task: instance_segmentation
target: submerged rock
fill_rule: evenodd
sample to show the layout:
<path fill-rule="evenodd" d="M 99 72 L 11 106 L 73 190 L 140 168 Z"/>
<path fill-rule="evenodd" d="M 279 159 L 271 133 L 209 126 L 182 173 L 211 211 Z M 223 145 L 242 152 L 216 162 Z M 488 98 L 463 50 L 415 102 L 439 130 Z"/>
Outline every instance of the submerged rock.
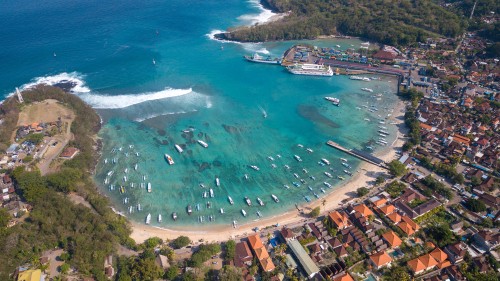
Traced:
<path fill-rule="evenodd" d="M 328 126 L 332 128 L 339 128 L 339 125 L 331 120 L 320 113 L 316 107 L 307 105 L 300 105 L 298 108 L 298 113 L 303 117 L 315 123 L 319 123 Z"/>
<path fill-rule="evenodd" d="M 161 136 L 165 136 L 166 135 L 166 131 L 162 129 L 160 129 L 159 131 L 158 129 L 158 134 Z"/>
<path fill-rule="evenodd" d="M 223 124 L 224 125 L 222 125 L 226 132 L 230 133 L 231 134 L 238 133 L 239 131 L 239 129 L 237 127 Z"/>
<path fill-rule="evenodd" d="M 210 168 L 210 164 L 206 162 L 203 162 L 199 167 L 198 171 L 201 172 L 202 172 L 206 169 L 209 169 Z"/>
<path fill-rule="evenodd" d="M 119 125 L 115 125 L 115 129 L 117 130 L 121 130 L 121 126 Z"/>
<path fill-rule="evenodd" d="M 213 165 L 217 167 L 220 167 L 222 164 L 220 161 L 216 160 L 214 162 L 213 160 Z"/>

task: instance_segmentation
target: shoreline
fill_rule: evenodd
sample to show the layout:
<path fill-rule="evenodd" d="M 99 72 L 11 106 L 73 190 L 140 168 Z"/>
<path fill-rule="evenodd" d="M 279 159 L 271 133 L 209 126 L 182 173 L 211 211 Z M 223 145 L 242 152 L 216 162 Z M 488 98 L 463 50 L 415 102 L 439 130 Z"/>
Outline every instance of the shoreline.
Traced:
<path fill-rule="evenodd" d="M 279 229 L 286 225 L 299 223 L 307 217 L 294 208 L 289 211 L 267 218 L 240 225 L 236 229 L 229 225 L 221 225 L 213 226 L 205 230 L 190 230 L 188 226 L 184 229 L 170 229 L 146 225 L 129 220 L 132 227 L 132 233 L 130 237 L 138 243 L 142 243 L 147 239 L 153 237 L 158 237 L 164 240 L 169 240 L 177 238 L 179 236 L 187 236 L 194 242 L 199 241 L 220 242 L 242 237 L 255 233 L 252 229 L 257 227 L 261 230 L 265 228 L 272 227 Z M 378 175 L 385 173 L 384 169 L 368 163 L 362 162 L 358 167 L 353 177 L 348 181 L 334 190 L 324 197 L 311 202 L 302 208 L 304 213 L 307 213 L 315 207 L 321 207 L 321 216 L 343 205 L 343 200 L 352 199 L 348 201 L 354 202 L 358 201 L 356 194 L 356 189 L 360 187 L 373 187 L 372 183 Z M 391 145 L 386 148 L 382 149 L 374 154 L 386 162 L 393 160 L 397 155 L 396 151 L 401 149 L 405 141 L 401 138 L 402 124 L 404 127 L 404 121 L 405 105 L 404 101 L 399 99 L 394 109 L 394 114 L 388 119 L 396 123 L 397 131 L 396 138 Z M 321 205 L 323 200 L 326 200 L 325 205 Z M 278 227 L 275 226 L 279 223 Z"/>

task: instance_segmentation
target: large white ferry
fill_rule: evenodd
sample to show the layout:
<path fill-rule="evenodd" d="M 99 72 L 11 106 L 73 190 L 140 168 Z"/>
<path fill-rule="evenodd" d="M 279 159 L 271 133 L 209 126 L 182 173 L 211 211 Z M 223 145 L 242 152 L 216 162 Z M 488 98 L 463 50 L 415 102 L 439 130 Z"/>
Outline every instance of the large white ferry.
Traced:
<path fill-rule="evenodd" d="M 167 161 L 169 165 L 173 165 L 175 163 L 170 155 L 166 154 L 164 156 Z"/>
<path fill-rule="evenodd" d="M 296 65 L 289 66 L 288 65 L 287 70 L 293 74 L 300 75 L 325 76 L 332 76 L 334 75 L 333 71 L 330 66 L 327 66 L 315 64 L 294 64 Z"/>

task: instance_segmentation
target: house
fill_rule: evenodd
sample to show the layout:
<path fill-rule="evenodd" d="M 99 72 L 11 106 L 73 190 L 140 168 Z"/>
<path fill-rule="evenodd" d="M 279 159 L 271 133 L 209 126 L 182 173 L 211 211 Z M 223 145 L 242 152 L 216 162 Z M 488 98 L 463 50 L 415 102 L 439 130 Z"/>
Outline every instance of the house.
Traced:
<path fill-rule="evenodd" d="M 71 159 L 78 154 L 79 150 L 77 148 L 71 147 L 66 147 L 62 153 L 61 153 L 59 157 L 62 158 L 67 159 Z"/>
<path fill-rule="evenodd" d="M 439 248 L 436 248 L 429 254 L 438 262 L 437 267 L 441 269 L 451 265 L 451 264 L 448 260 L 448 256 L 444 251 Z"/>
<path fill-rule="evenodd" d="M 500 197 L 496 197 L 491 195 L 487 193 L 483 193 L 478 195 L 479 199 L 485 203 L 487 205 L 495 209 L 499 209 L 500 205 Z"/>
<path fill-rule="evenodd" d="M 438 265 L 438 263 L 430 254 L 426 254 L 424 255 L 419 257 L 415 259 L 408 261 L 408 267 L 413 271 L 415 275 L 417 275 L 427 270 L 428 270 L 432 269 Z"/>
<path fill-rule="evenodd" d="M 379 269 L 385 266 L 390 266 L 392 259 L 385 251 L 382 251 L 370 256 L 370 261 L 376 269 Z"/>
<path fill-rule="evenodd" d="M 496 248 L 500 245 L 500 233 L 490 231 L 482 230 L 472 236 L 476 245 L 480 248 L 486 251 L 490 251 Z"/>
<path fill-rule="evenodd" d="M 292 232 L 292 230 L 286 227 L 283 227 L 280 231 L 281 236 L 282 238 L 285 242 L 291 239 L 296 239 L 296 235 Z"/>
<path fill-rule="evenodd" d="M 339 276 L 332 280 L 335 281 L 354 281 L 354 280 L 349 273 L 344 273 L 344 274 Z"/>
<path fill-rule="evenodd" d="M 37 270 L 26 270 L 18 273 L 17 281 L 41 281 L 45 280 L 45 275 L 43 274 L 42 273 L 40 269 L 35 269 Z"/>
<path fill-rule="evenodd" d="M 160 254 L 160 255 L 157 256 L 155 261 L 158 266 L 164 270 L 170 267 L 169 260 L 168 262 L 168 257 Z"/>
<path fill-rule="evenodd" d="M 486 261 L 484 256 L 483 256 L 473 259 L 473 263 L 475 268 L 476 268 L 479 273 L 485 273 L 489 271 L 490 269 L 488 262 Z"/>
<path fill-rule="evenodd" d="M 368 218 L 366 217 L 373 216 L 373 212 L 364 204 L 360 204 L 353 207 L 353 209 L 357 212 L 361 214 L 363 215 L 361 216 Z"/>
<path fill-rule="evenodd" d="M 384 206 L 379 208 L 380 212 L 381 212 L 385 215 L 387 216 L 395 212 L 396 210 L 395 206 L 391 204 L 388 204 Z"/>
<path fill-rule="evenodd" d="M 247 238 L 250 246 L 254 253 L 256 258 L 258 259 L 263 270 L 267 272 L 274 270 L 275 266 L 272 261 L 267 250 L 263 244 L 260 238 L 257 234 L 250 236 Z"/>
<path fill-rule="evenodd" d="M 251 266 L 253 258 L 253 257 L 252 253 L 246 241 L 242 241 L 238 243 L 237 243 L 235 247 L 234 265 L 237 267 L 242 267 Z"/>
<path fill-rule="evenodd" d="M 333 226 L 339 229 L 343 229 L 348 227 L 352 225 L 346 213 L 344 212 L 343 212 L 334 211 L 329 214 L 329 219 Z"/>
<path fill-rule="evenodd" d="M 396 248 L 400 246 L 402 242 L 400 238 L 392 230 L 387 232 L 382 235 L 383 240 L 392 248 Z"/>
<path fill-rule="evenodd" d="M 445 253 L 448 255 L 448 259 L 454 264 L 456 264 L 462 261 L 467 251 L 467 245 L 460 241 L 453 244 L 449 245 L 444 248 Z"/>
<path fill-rule="evenodd" d="M 349 253 L 347 251 L 345 247 L 341 245 L 342 246 L 334 248 L 334 252 L 335 252 L 338 258 L 342 258 L 348 256 Z"/>
<path fill-rule="evenodd" d="M 419 228 L 418 224 L 417 224 L 407 216 L 405 215 L 406 216 L 401 216 L 401 220 L 397 225 L 399 228 L 409 236 L 413 235 Z"/>

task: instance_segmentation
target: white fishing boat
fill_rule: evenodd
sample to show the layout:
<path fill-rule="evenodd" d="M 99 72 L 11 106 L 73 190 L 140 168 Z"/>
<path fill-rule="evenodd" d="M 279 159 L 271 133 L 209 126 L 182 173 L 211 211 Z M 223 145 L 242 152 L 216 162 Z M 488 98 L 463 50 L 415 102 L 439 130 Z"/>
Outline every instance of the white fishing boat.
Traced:
<path fill-rule="evenodd" d="M 320 189 L 322 193 L 326 193 L 325 189 L 324 188 L 320 188 Z"/>
<path fill-rule="evenodd" d="M 169 165 L 173 165 L 175 163 L 171 156 L 167 154 L 164 154 L 164 156 Z"/>
<path fill-rule="evenodd" d="M 140 203 L 138 203 L 137 206 L 137 210 L 138 212 L 142 211 L 142 208 Z"/>
<path fill-rule="evenodd" d="M 272 165 L 271 163 L 271 167 L 274 169 L 277 168 L 277 165 L 273 163 Z"/>
<path fill-rule="evenodd" d="M 263 216 L 262 215 L 260 211 L 257 211 L 256 213 L 259 218 Z"/>
<path fill-rule="evenodd" d="M 302 170 L 306 175 L 308 172 L 308 170 L 304 168 Z"/>
<path fill-rule="evenodd" d="M 202 197 L 205 198 L 209 197 L 208 196 L 208 192 L 206 191 L 205 191 L 202 193 Z"/>
<path fill-rule="evenodd" d="M 289 186 L 285 184 L 286 185 L 282 185 L 287 189 L 291 188 Z"/>
<path fill-rule="evenodd" d="M 279 200 L 277 196 L 273 194 L 271 196 L 276 203 L 279 203 Z"/>
<path fill-rule="evenodd" d="M 279 154 L 275 155 L 278 157 L 276 158 L 281 158 L 281 155 Z"/>
<path fill-rule="evenodd" d="M 108 159 L 106 157 L 104 160 L 105 165 L 106 164 L 108 163 Z"/>
<path fill-rule="evenodd" d="M 301 144 L 298 144 L 296 145 L 300 148 L 301 148 L 305 147 Z"/>
<path fill-rule="evenodd" d="M 106 174 L 109 176 L 112 176 L 114 172 L 115 171 L 110 171 Z"/>
<path fill-rule="evenodd" d="M 251 206 L 252 205 L 251 200 L 247 197 L 245 197 L 245 201 L 248 206 Z"/>
<path fill-rule="evenodd" d="M 209 145 L 205 142 L 201 140 L 197 140 L 198 143 L 205 148 L 209 147 L 207 146 Z"/>
<path fill-rule="evenodd" d="M 128 173 L 128 168 L 125 168 L 124 172 L 127 173 Z"/>
<path fill-rule="evenodd" d="M 244 174 L 245 181 L 246 180 L 250 179 L 249 178 L 248 174 Z"/>
<path fill-rule="evenodd" d="M 298 179 L 299 177 L 300 176 L 296 173 L 293 173 L 294 177 Z"/>
<path fill-rule="evenodd" d="M 146 217 L 145 223 L 149 225 L 151 221 L 151 215 L 149 212 L 148 215 Z"/>
<path fill-rule="evenodd" d="M 184 152 L 183 151 L 183 149 L 177 144 L 174 145 L 174 146 L 176 150 L 180 153 Z"/>
<path fill-rule="evenodd" d="M 224 209 L 222 208 L 220 208 L 220 213 L 223 214 L 224 214 Z"/>
<path fill-rule="evenodd" d="M 127 177 L 125 176 L 123 176 L 123 181 L 126 182 L 127 182 Z"/>
<path fill-rule="evenodd" d="M 251 168 L 257 171 L 261 170 L 260 169 L 258 166 L 254 165 L 250 165 Z"/>
<path fill-rule="evenodd" d="M 246 217 L 247 214 L 245 210 L 243 209 L 242 208 L 241 212 L 244 217 Z"/>
<path fill-rule="evenodd" d="M 330 163 L 327 159 L 323 158 L 321 160 L 324 164 L 329 165 L 330 165 Z"/>
<path fill-rule="evenodd" d="M 336 177 L 341 180 L 345 180 L 345 178 L 339 175 L 339 176 Z"/>
<path fill-rule="evenodd" d="M 264 206 L 265 205 L 263 201 L 258 197 L 257 196 L 257 200 L 260 206 Z"/>
<path fill-rule="evenodd" d="M 310 153 L 311 153 L 315 152 L 310 148 L 306 148 L 306 151 Z"/>
<path fill-rule="evenodd" d="M 177 219 L 177 214 L 178 213 L 174 212 L 172 214 L 172 218 L 175 222 Z"/>
<path fill-rule="evenodd" d="M 210 189 L 209 191 L 211 199 L 212 198 L 214 197 L 214 193 L 213 189 Z"/>
<path fill-rule="evenodd" d="M 158 216 L 158 223 L 161 223 L 162 221 L 162 216 L 160 213 Z"/>
<path fill-rule="evenodd" d="M 328 172 L 324 172 L 324 173 L 327 177 L 332 178 L 332 175 Z"/>
<path fill-rule="evenodd" d="M 128 214 L 132 214 L 134 209 L 133 206 L 129 206 L 128 212 L 130 213 Z"/>
<path fill-rule="evenodd" d="M 234 203 L 233 199 L 229 196 L 228 195 L 228 200 L 231 205 L 234 205 Z"/>
<path fill-rule="evenodd" d="M 285 165 L 283 166 L 287 169 L 290 169 L 289 165 Z"/>
<path fill-rule="evenodd" d="M 298 162 L 302 162 L 302 160 L 300 156 L 296 155 L 294 155 L 294 157 Z"/>
<path fill-rule="evenodd" d="M 329 188 L 331 187 L 331 184 L 327 182 L 323 182 L 323 184 Z"/>
<path fill-rule="evenodd" d="M 352 173 L 350 171 L 346 170 L 344 170 L 344 173 L 350 176 L 352 176 Z"/>
<path fill-rule="evenodd" d="M 218 177 L 216 177 L 215 182 L 217 187 L 221 186 L 220 185 L 220 181 Z"/>
<path fill-rule="evenodd" d="M 340 158 L 341 161 L 344 162 L 348 162 L 348 160 L 344 158 Z"/>
<path fill-rule="evenodd" d="M 266 157 L 271 161 L 274 161 L 274 158 L 271 156 Z"/>
<path fill-rule="evenodd" d="M 147 192 L 150 193 L 152 192 L 152 188 L 151 183 L 148 183 L 147 186 Z"/>
<path fill-rule="evenodd" d="M 134 166 L 134 170 L 138 170 L 138 164 L 135 164 Z"/>
<path fill-rule="evenodd" d="M 367 88 L 361 88 L 361 90 L 372 93 L 373 91 L 373 89 Z"/>
<path fill-rule="evenodd" d="M 237 221 L 235 220 L 233 220 L 232 224 L 234 229 L 235 228 L 237 227 Z"/>

